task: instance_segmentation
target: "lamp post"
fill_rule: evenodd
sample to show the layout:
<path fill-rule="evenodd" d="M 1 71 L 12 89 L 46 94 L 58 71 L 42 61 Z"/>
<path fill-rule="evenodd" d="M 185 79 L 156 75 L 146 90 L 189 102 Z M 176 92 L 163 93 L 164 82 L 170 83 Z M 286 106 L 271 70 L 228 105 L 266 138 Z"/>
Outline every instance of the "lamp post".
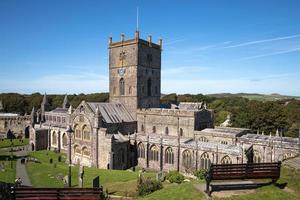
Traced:
<path fill-rule="evenodd" d="M 72 188 L 71 187 L 71 166 L 72 162 L 71 153 L 71 143 L 72 133 L 74 132 L 71 127 L 70 125 L 69 125 L 66 131 L 69 137 L 69 150 L 68 148 L 69 153 L 68 151 L 69 157 L 69 167 L 68 182 L 68 187 Z"/>

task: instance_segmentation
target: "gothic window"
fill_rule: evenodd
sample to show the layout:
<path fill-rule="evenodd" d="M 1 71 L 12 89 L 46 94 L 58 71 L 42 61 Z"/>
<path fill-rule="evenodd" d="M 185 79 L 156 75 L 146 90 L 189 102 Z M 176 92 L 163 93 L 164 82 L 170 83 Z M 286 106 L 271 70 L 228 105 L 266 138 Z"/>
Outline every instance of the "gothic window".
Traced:
<path fill-rule="evenodd" d="M 115 96 L 116 92 L 116 87 L 113 87 L 113 93 Z"/>
<path fill-rule="evenodd" d="M 78 125 L 76 125 L 74 129 L 75 131 L 75 138 L 79 138 L 80 140 L 81 136 L 81 131 Z"/>
<path fill-rule="evenodd" d="M 65 132 L 63 135 L 63 146 L 66 147 L 68 143 L 68 140 L 67 135 Z"/>
<path fill-rule="evenodd" d="M 45 115 L 45 118 L 47 122 L 48 120 L 48 115 Z"/>
<path fill-rule="evenodd" d="M 154 125 L 152 128 L 152 132 L 155 133 L 156 133 L 156 127 Z"/>
<path fill-rule="evenodd" d="M 61 123 L 59 122 L 61 122 L 61 117 L 57 117 L 57 122 Z"/>
<path fill-rule="evenodd" d="M 74 149 L 75 154 L 81 154 L 81 150 L 79 146 L 77 144 L 76 146 L 75 144 Z"/>
<path fill-rule="evenodd" d="M 149 160 L 152 161 L 150 160 L 154 161 L 158 161 L 159 159 L 158 154 L 159 154 L 157 146 L 153 145 L 150 149 Z"/>
<path fill-rule="evenodd" d="M 65 123 L 66 121 L 65 117 L 62 117 L 62 123 Z"/>
<path fill-rule="evenodd" d="M 171 147 L 168 147 L 165 151 L 165 163 L 170 164 L 174 164 L 174 155 Z"/>
<path fill-rule="evenodd" d="M 151 94 L 152 90 L 151 92 L 152 86 L 152 82 L 150 78 L 149 78 L 147 82 L 147 95 L 150 96 L 151 96 Z"/>
<path fill-rule="evenodd" d="M 90 130 L 86 124 L 83 128 L 82 132 L 83 134 L 83 139 L 86 140 L 90 140 Z"/>
<path fill-rule="evenodd" d="M 129 94 L 133 93 L 132 92 L 132 88 L 133 87 L 129 86 Z"/>
<path fill-rule="evenodd" d="M 56 116 L 53 116 L 53 121 L 56 122 Z"/>
<path fill-rule="evenodd" d="M 200 168 L 203 169 L 209 169 L 211 162 L 209 158 L 208 152 L 207 154 L 206 152 L 202 154 L 200 158 Z"/>
<path fill-rule="evenodd" d="M 84 112 L 84 107 L 82 106 L 80 106 L 80 113 Z"/>
<path fill-rule="evenodd" d="M 253 162 L 256 163 L 261 163 L 261 159 L 262 160 L 260 155 L 258 151 L 255 150 L 253 154 Z"/>
<path fill-rule="evenodd" d="M 204 142 L 208 142 L 208 139 L 205 137 L 203 136 L 199 138 L 199 141 Z"/>
<path fill-rule="evenodd" d="M 53 145 L 57 145 L 58 141 L 57 143 L 58 137 L 56 132 L 53 132 L 52 137 L 52 143 Z"/>
<path fill-rule="evenodd" d="M 180 131 L 180 135 L 182 138 L 183 134 L 183 129 L 181 127 L 180 129 L 179 133 Z"/>
<path fill-rule="evenodd" d="M 168 135 L 169 134 L 169 130 L 168 127 L 165 127 L 165 135 Z"/>
<path fill-rule="evenodd" d="M 87 147 L 83 147 L 82 150 L 82 155 L 85 156 L 90 156 L 90 152 L 89 152 Z"/>
<path fill-rule="evenodd" d="M 143 143 L 140 143 L 138 146 L 138 158 L 145 158 L 145 149 Z"/>
<path fill-rule="evenodd" d="M 221 161 L 221 164 L 232 164 L 232 161 L 230 157 L 228 156 L 224 156 Z"/>
<path fill-rule="evenodd" d="M 126 58 L 126 53 L 127 52 L 123 51 L 121 52 L 120 52 L 119 56 L 119 60 L 123 60 L 122 61 Z"/>
<path fill-rule="evenodd" d="M 229 143 L 226 141 L 221 141 L 221 144 L 223 144 L 227 145 Z"/>
<path fill-rule="evenodd" d="M 50 115 L 49 117 L 49 121 L 52 121 L 52 116 Z"/>
<path fill-rule="evenodd" d="M 121 78 L 119 82 L 119 91 L 120 95 L 125 95 L 125 82 L 123 78 Z"/>
<path fill-rule="evenodd" d="M 190 151 L 189 150 L 185 150 L 183 153 L 182 158 L 183 166 L 188 169 L 192 167 L 192 156 Z"/>

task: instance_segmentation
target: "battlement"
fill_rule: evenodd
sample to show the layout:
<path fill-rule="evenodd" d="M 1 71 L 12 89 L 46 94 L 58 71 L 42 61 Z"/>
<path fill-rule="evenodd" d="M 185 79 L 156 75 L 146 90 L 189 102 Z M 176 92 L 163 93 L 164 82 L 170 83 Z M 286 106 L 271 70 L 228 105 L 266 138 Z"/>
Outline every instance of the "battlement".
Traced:
<path fill-rule="evenodd" d="M 137 114 L 141 114 L 141 115 L 145 114 L 154 115 L 169 115 L 174 116 L 178 115 L 179 116 L 183 115 L 185 116 L 189 116 L 193 117 L 197 111 L 189 110 L 172 109 L 160 108 L 141 108 L 137 110 Z"/>
<path fill-rule="evenodd" d="M 113 48 L 123 46 L 129 45 L 136 44 L 136 45 L 141 44 L 151 47 L 159 49 L 162 49 L 162 39 L 159 39 L 158 44 L 152 42 L 152 36 L 150 35 L 148 35 L 148 39 L 146 40 L 139 38 L 139 32 L 137 31 L 136 30 L 135 37 L 132 39 L 125 40 L 125 35 L 123 34 L 121 34 L 121 40 L 114 43 L 112 37 L 109 37 L 109 48 Z"/>

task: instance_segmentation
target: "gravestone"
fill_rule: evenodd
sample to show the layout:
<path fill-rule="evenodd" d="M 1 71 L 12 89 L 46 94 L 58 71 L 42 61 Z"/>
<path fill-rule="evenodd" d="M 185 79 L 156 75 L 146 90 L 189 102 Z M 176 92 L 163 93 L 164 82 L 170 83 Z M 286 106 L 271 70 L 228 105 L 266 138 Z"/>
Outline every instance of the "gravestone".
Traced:
<path fill-rule="evenodd" d="M 94 178 L 92 183 L 92 187 L 95 188 L 99 188 L 100 184 L 100 180 L 99 176 L 98 176 Z"/>
<path fill-rule="evenodd" d="M 62 157 L 60 155 L 58 158 L 58 162 L 61 162 Z"/>
<path fill-rule="evenodd" d="M 83 186 L 83 182 L 84 170 L 84 166 L 80 166 L 79 171 L 78 177 L 79 181 L 78 179 L 79 187 L 82 188 Z"/>
<path fill-rule="evenodd" d="M 50 161 L 50 165 L 51 164 L 53 163 L 53 159 L 51 157 L 49 161 Z"/>
<path fill-rule="evenodd" d="M 68 185 L 68 176 L 64 176 L 63 181 L 64 187 L 68 187 L 69 183 Z"/>
<path fill-rule="evenodd" d="M 164 172 L 160 171 L 156 173 L 156 180 L 159 181 L 164 181 L 165 177 Z"/>

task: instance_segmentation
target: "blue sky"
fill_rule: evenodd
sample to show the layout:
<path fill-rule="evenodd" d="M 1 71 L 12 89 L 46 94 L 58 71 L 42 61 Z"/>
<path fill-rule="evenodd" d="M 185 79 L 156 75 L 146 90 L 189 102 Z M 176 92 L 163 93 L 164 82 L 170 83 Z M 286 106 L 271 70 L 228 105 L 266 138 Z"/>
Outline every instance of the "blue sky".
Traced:
<path fill-rule="evenodd" d="M 193 93 L 250 92 L 270 94 L 275 93 L 300 96 L 300 1 L 283 0 L 233 1 L 218 0 L 196 1 L 116 1 L 68 0 L 28 0 L 24 1 L 0 0 L 0 92 L 8 92 L 31 93 L 35 92 L 60 93 L 81 93 L 104 92 L 108 91 L 108 36 L 112 36 L 114 41 L 119 40 L 121 32 L 125 34 L 127 38 L 132 38 L 136 29 L 136 8 L 139 7 L 139 28 L 141 37 L 146 38 L 150 33 L 154 41 L 158 41 L 159 36 L 163 38 L 162 66 L 162 93 Z"/>

